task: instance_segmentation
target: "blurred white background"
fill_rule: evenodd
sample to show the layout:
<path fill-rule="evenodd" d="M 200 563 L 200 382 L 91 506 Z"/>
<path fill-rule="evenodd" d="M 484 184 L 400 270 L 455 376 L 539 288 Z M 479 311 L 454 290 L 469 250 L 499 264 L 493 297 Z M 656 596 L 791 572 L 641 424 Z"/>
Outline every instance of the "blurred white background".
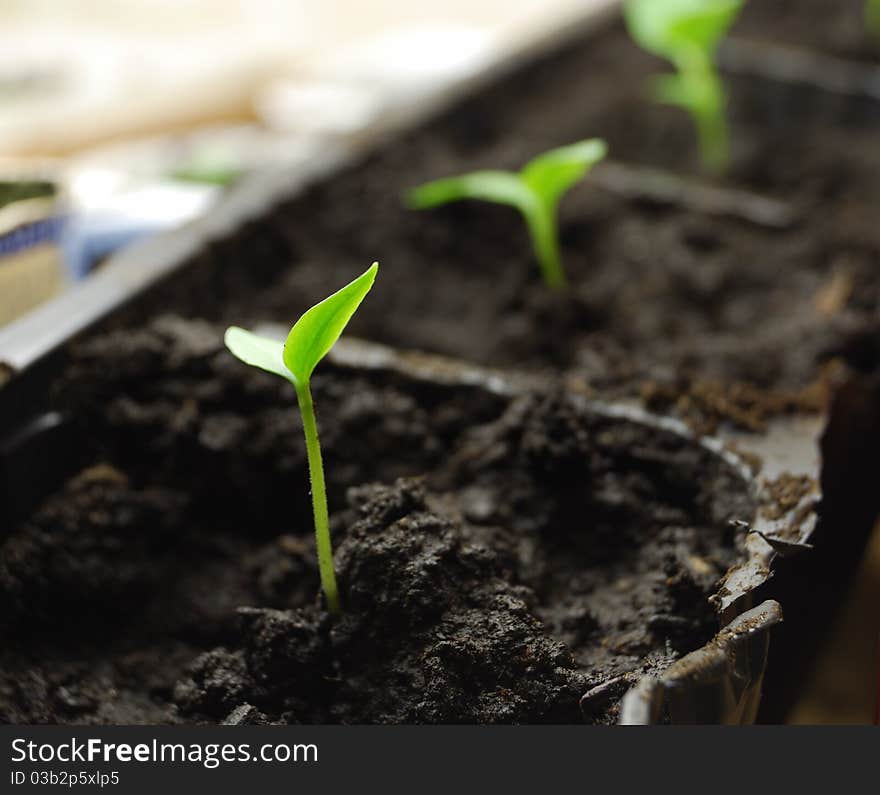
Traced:
<path fill-rule="evenodd" d="M 564 25 L 567 15 L 580 15 L 590 5 L 608 5 L 607 0 L 433 0 L 103 0 L 0 0 L 0 21 L 4 34 L 4 46 L 0 52 L 0 154 L 64 154 L 110 139 L 220 121 L 250 119 L 260 115 L 261 95 L 277 79 L 294 80 L 363 67 L 362 78 L 384 69 L 404 80 L 421 70 L 450 70 L 484 56 L 494 46 L 508 47 L 524 36 L 536 35 L 544 27 Z"/>

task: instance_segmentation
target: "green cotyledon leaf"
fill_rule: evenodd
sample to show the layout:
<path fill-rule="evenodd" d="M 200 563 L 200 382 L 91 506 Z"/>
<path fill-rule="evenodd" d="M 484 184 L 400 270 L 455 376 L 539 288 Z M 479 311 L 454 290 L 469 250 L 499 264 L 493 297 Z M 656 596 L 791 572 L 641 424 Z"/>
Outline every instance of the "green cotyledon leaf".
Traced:
<path fill-rule="evenodd" d="M 483 170 L 468 174 L 435 180 L 410 190 L 406 196 L 407 205 L 415 209 L 426 209 L 465 199 L 483 200 L 516 207 L 522 209 L 530 205 L 532 197 L 517 174 L 496 170 Z"/>
<path fill-rule="evenodd" d="M 283 347 L 281 342 L 277 340 L 260 336 L 242 328 L 233 326 L 227 329 L 224 336 L 225 345 L 237 358 L 247 364 L 270 372 L 291 380 L 292 375 L 283 362 Z"/>
<path fill-rule="evenodd" d="M 607 155 L 607 146 L 604 140 L 598 139 L 588 139 L 569 145 L 550 150 L 536 157 L 523 167 L 520 174 L 525 183 L 546 202 L 555 204 L 565 192 L 586 175 L 589 170 Z"/>
<path fill-rule="evenodd" d="M 378 268 L 378 263 L 374 263 L 365 273 L 303 314 L 290 331 L 285 344 L 271 338 L 261 336 L 242 328 L 233 326 L 225 331 L 224 342 L 232 354 L 245 363 L 275 374 L 294 382 L 307 382 L 314 368 L 336 342 L 350 319 L 373 284 Z"/>
<path fill-rule="evenodd" d="M 334 345 L 358 307 L 373 285 L 378 269 L 378 263 L 374 263 L 363 274 L 338 291 L 306 311 L 294 325 L 288 335 L 283 347 L 283 363 L 297 381 L 307 383 L 315 367 Z"/>
<path fill-rule="evenodd" d="M 708 52 L 714 50 L 736 18 L 745 0 L 627 0 L 624 7 L 625 19 L 631 34 L 640 46 L 656 54 L 675 61 L 680 50 L 695 47 Z"/>

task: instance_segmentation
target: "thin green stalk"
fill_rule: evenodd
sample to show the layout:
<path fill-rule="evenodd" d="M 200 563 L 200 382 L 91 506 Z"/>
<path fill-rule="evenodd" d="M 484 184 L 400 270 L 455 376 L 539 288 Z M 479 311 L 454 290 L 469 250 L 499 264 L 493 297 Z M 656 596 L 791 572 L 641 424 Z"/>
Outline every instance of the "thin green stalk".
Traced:
<path fill-rule="evenodd" d="M 545 282 L 550 288 L 561 289 L 567 286 L 567 279 L 562 265 L 559 241 L 557 236 L 556 211 L 555 205 L 550 205 L 536 198 L 528 212 L 523 213 L 528 227 L 536 257 L 540 266 Z"/>
<path fill-rule="evenodd" d="M 867 0 L 865 6 L 865 20 L 870 32 L 880 41 L 880 0 Z"/>
<path fill-rule="evenodd" d="M 324 471 L 314 408 L 310 388 L 310 379 L 315 367 L 331 349 L 373 284 L 378 270 L 378 263 L 374 262 L 362 275 L 309 309 L 295 322 L 283 344 L 276 339 L 260 336 L 237 326 L 227 328 L 223 339 L 232 354 L 245 363 L 284 378 L 294 385 L 303 424 L 308 460 L 320 577 L 328 609 L 331 615 L 338 616 L 342 611 L 334 572 Z"/>
<path fill-rule="evenodd" d="M 302 418 L 308 459 L 320 578 L 330 614 L 336 616 L 341 615 L 341 606 L 334 572 L 332 546 L 330 536 L 328 507 L 322 457 L 314 408 L 308 380 L 295 383 L 297 397 Z"/>
<path fill-rule="evenodd" d="M 730 158 L 728 124 L 726 116 L 726 103 L 725 90 L 713 62 L 706 52 L 698 48 L 684 48 L 676 60 L 685 107 L 691 112 L 695 123 L 703 165 L 710 172 L 719 176 L 726 170 Z"/>
<path fill-rule="evenodd" d="M 727 124 L 723 115 L 715 112 L 699 112 L 695 112 L 695 118 L 702 159 L 704 166 L 711 174 L 718 175 L 723 174 L 729 164 L 730 156 Z"/>
<path fill-rule="evenodd" d="M 726 103 L 724 87 L 711 60 L 702 55 L 698 59 L 694 79 L 698 81 L 697 92 L 702 91 L 702 98 L 695 108 L 696 125 L 704 164 L 709 171 L 715 174 L 721 174 L 726 170 L 730 159 L 728 125 L 726 115 Z"/>

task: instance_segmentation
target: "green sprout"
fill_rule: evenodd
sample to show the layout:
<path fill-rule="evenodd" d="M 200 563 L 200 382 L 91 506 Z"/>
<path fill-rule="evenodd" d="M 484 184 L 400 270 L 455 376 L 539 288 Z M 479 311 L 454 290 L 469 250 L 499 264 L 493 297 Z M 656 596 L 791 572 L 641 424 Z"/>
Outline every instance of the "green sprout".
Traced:
<path fill-rule="evenodd" d="M 487 170 L 429 182 L 408 192 L 406 196 L 406 203 L 413 209 L 425 209 L 460 200 L 471 199 L 490 201 L 515 207 L 524 217 L 544 280 L 549 287 L 558 289 L 566 286 L 566 276 L 562 265 L 558 232 L 557 207 L 563 195 L 576 183 L 583 178 L 594 165 L 605 157 L 607 150 L 605 142 L 599 139 L 591 139 L 545 152 L 527 163 L 519 172 Z"/>
<path fill-rule="evenodd" d="M 865 22 L 871 32 L 880 40 L 880 0 L 866 0 L 865 9 Z"/>
<path fill-rule="evenodd" d="M 729 139 L 725 109 L 726 101 L 724 86 L 714 64 L 715 51 L 742 8 L 744 0 L 625 0 L 625 18 L 630 34 L 641 47 L 672 62 L 678 74 L 658 76 L 651 82 L 651 94 L 657 101 L 681 107 L 690 112 L 696 127 L 702 160 L 705 168 L 714 173 L 722 173 L 729 163 Z"/>
<path fill-rule="evenodd" d="M 333 346 L 375 281 L 379 263 L 373 263 L 369 269 L 355 280 L 305 312 L 293 326 L 284 343 L 257 335 L 238 327 L 231 327 L 226 330 L 224 339 L 227 347 L 240 361 L 288 379 L 294 386 L 303 423 L 309 469 L 320 578 L 330 614 L 339 615 L 341 610 L 333 563 L 325 480 L 315 414 L 310 387 L 310 378 L 315 367 Z"/>

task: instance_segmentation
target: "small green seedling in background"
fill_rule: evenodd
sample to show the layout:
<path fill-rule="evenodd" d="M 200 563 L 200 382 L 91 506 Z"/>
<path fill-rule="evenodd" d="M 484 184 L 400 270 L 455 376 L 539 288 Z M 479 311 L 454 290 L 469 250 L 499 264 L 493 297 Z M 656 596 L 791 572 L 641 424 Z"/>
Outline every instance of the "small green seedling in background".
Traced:
<path fill-rule="evenodd" d="M 311 486 L 319 569 L 322 587 L 330 613 L 338 616 L 341 610 L 333 563 L 325 480 L 315 414 L 310 387 L 310 378 L 315 367 L 333 346 L 373 284 L 378 270 L 378 263 L 374 263 L 365 273 L 304 313 L 291 329 L 284 343 L 257 335 L 238 327 L 227 328 L 224 343 L 234 355 L 245 363 L 278 375 L 290 381 L 294 386 L 303 422 Z"/>
<path fill-rule="evenodd" d="M 723 84 L 714 64 L 716 50 L 742 8 L 744 0 L 625 0 L 625 18 L 630 34 L 641 47 L 672 62 L 678 74 L 660 76 L 651 82 L 651 94 L 657 101 L 682 107 L 690 113 L 695 123 L 704 167 L 712 173 L 722 173 L 729 163 L 729 136 L 726 117 L 726 98 Z"/>
<path fill-rule="evenodd" d="M 866 0 L 865 9 L 865 22 L 869 29 L 877 39 L 880 39 L 880 0 Z"/>
<path fill-rule="evenodd" d="M 478 199 L 516 207 L 524 217 L 545 283 L 552 288 L 563 288 L 566 284 L 566 276 L 562 265 L 557 224 L 557 206 L 563 195 L 607 154 L 606 143 L 599 139 L 590 139 L 546 152 L 531 160 L 518 172 L 495 170 L 480 171 L 427 183 L 408 192 L 406 198 L 407 204 L 414 209 L 425 209 L 465 199 Z"/>

